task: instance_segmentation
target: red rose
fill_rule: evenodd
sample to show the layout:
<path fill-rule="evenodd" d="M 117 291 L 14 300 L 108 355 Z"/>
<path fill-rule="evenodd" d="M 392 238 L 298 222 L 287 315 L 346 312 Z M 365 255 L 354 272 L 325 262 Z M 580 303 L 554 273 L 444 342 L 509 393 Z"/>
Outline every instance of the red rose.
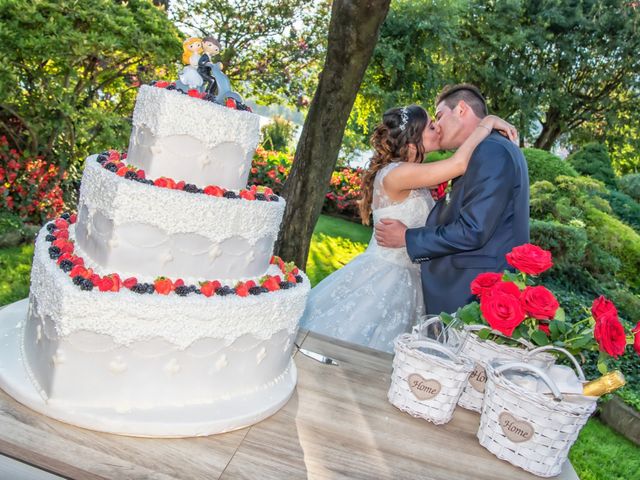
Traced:
<path fill-rule="evenodd" d="M 613 315 L 617 317 L 618 313 L 616 308 L 614 304 L 603 296 L 599 296 L 592 304 L 591 311 L 594 319 L 597 321 L 601 317 L 609 315 Z"/>
<path fill-rule="evenodd" d="M 502 274 L 498 273 L 488 272 L 486 273 L 481 273 L 472 281 L 470 286 L 472 294 L 476 295 L 481 298 L 484 294 L 488 292 L 497 282 L 501 280 Z"/>
<path fill-rule="evenodd" d="M 543 286 L 536 286 L 534 287 L 526 287 L 521 298 L 522 304 L 526 312 L 531 316 L 540 320 L 550 320 L 554 318 L 559 306 L 559 304 L 553 293 Z"/>
<path fill-rule="evenodd" d="M 640 355 L 640 320 L 636 325 L 636 327 L 631 331 L 634 335 L 634 340 L 633 347 L 637 354 Z"/>
<path fill-rule="evenodd" d="M 617 316 L 609 313 L 598 318 L 595 325 L 594 332 L 594 337 L 598 343 L 601 351 L 603 351 L 615 358 L 623 354 L 626 346 L 626 337 L 624 329 Z"/>
<path fill-rule="evenodd" d="M 515 283 L 511 282 L 499 281 L 486 293 L 489 295 L 498 294 L 505 294 L 510 295 L 520 300 L 521 293 L 520 289 Z"/>
<path fill-rule="evenodd" d="M 551 334 L 549 325 L 545 323 L 540 323 L 538 324 L 538 328 L 541 332 L 542 331 L 548 336 L 552 335 Z"/>
<path fill-rule="evenodd" d="M 552 257 L 550 252 L 532 244 L 525 244 L 514 248 L 506 256 L 507 262 L 514 267 L 524 273 L 531 275 L 538 275 L 553 266 Z"/>
<path fill-rule="evenodd" d="M 507 293 L 499 291 L 494 291 L 489 295 L 485 295 L 480 302 L 480 308 L 484 317 L 492 328 L 499 331 L 507 336 L 511 336 L 516 327 L 525 319 L 525 313 L 521 305 L 519 298 Z"/>

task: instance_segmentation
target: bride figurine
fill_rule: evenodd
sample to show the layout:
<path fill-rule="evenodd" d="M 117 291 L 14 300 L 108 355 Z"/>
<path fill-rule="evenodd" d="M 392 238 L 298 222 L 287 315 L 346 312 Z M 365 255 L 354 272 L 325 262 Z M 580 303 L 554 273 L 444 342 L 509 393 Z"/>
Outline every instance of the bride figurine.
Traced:
<path fill-rule="evenodd" d="M 343 340 L 381 350 L 393 352 L 393 339 L 401 333 L 409 332 L 416 319 L 424 313 L 419 265 L 411 262 L 405 248 L 387 248 L 378 246 L 373 235 L 366 251 L 322 281 L 311 291 L 300 327 Z M 487 116 L 451 158 L 423 165 L 424 153 L 439 150 L 439 136 L 434 123 L 422 107 L 412 105 L 402 108 L 392 108 L 384 113 L 382 122 L 375 130 L 371 139 L 374 154 L 362 180 L 362 198 L 359 206 L 363 223 L 368 224 L 371 213 L 375 224 L 382 218 L 397 219 L 410 228 L 423 226 L 434 203 L 429 189 L 464 174 L 475 147 L 490 134 L 492 129 L 504 131 L 513 142 L 511 125 L 495 116 Z"/>
<path fill-rule="evenodd" d="M 186 87 L 185 91 L 193 89 L 201 90 L 200 88 L 203 84 L 203 79 L 198 70 L 198 63 L 202 50 L 202 40 L 199 38 L 192 37 L 187 39 L 183 43 L 183 48 L 182 61 L 185 66 L 179 76 L 179 81 L 181 85 L 176 86 L 181 89 L 180 86 Z"/>

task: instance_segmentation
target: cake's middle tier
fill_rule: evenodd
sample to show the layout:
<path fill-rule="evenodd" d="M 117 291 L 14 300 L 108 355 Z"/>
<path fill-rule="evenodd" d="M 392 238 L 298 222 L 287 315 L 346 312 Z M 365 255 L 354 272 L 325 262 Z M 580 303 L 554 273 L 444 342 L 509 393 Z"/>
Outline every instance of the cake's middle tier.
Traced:
<path fill-rule="evenodd" d="M 281 198 L 277 201 L 246 200 L 241 198 L 231 199 L 158 187 L 123 178 L 104 168 L 96 160 L 97 156 L 89 156 L 86 162 L 80 190 L 77 229 L 77 245 L 88 257 L 103 268 L 136 275 L 180 277 L 184 279 L 238 279 L 259 276 L 267 271 L 286 202 Z"/>

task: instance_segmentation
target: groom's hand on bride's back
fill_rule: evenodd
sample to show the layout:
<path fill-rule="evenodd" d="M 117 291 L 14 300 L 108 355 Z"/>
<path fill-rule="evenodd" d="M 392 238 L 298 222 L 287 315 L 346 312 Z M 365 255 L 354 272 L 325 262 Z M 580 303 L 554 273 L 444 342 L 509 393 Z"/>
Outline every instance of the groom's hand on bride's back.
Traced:
<path fill-rule="evenodd" d="M 377 223 L 375 225 L 375 238 L 377 243 L 381 246 L 391 248 L 398 248 L 406 246 L 405 239 L 405 233 L 407 228 L 401 221 L 390 219 L 382 219 Z"/>

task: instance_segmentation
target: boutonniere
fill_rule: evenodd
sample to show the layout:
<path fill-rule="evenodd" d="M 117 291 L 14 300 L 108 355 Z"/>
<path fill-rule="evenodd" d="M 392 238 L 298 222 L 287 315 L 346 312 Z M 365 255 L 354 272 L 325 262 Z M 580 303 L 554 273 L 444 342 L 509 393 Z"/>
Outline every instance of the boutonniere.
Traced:
<path fill-rule="evenodd" d="M 451 189 L 450 181 L 444 181 L 436 187 L 429 190 L 431 194 L 433 199 L 437 202 L 444 198 L 445 205 L 449 203 L 450 195 L 450 187 Z"/>

